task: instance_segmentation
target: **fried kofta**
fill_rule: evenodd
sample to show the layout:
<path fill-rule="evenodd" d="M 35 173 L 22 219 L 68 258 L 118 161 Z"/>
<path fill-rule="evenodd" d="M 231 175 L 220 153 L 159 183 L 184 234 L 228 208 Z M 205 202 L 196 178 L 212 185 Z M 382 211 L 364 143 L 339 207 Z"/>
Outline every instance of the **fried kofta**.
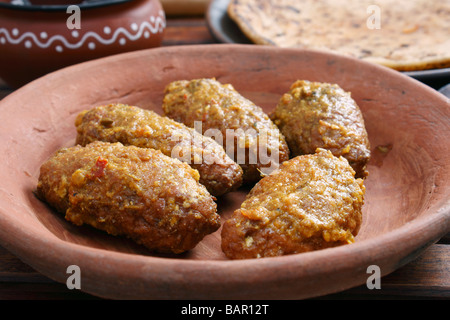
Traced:
<path fill-rule="evenodd" d="M 360 228 L 362 220 L 362 209 L 364 201 L 365 188 L 362 179 L 354 177 L 354 171 L 343 157 L 336 157 L 328 150 L 318 149 L 316 153 L 296 157 L 281 164 L 280 168 L 258 182 L 250 192 L 242 204 L 223 225 L 222 234 L 222 249 L 228 258 L 233 259 L 262 258 L 299 253 L 352 243 Z"/>
<path fill-rule="evenodd" d="M 217 213 L 217 204 L 204 186 L 200 184 L 198 171 L 178 160 L 164 155 L 161 151 L 148 148 L 141 148 L 133 146 L 125 146 L 120 143 L 94 142 L 84 147 L 78 146 L 60 149 L 41 166 L 36 193 L 38 197 L 63 214 L 67 220 L 79 226 L 85 224 L 117 236 L 125 236 L 153 251 L 168 253 L 181 253 L 193 248 L 207 235 L 217 230 L 220 226 L 220 217 Z"/>
<path fill-rule="evenodd" d="M 317 148 L 323 148 L 329 150 L 336 156 L 342 156 L 347 159 L 355 171 L 357 177 L 365 178 L 368 174 L 366 167 L 370 157 L 370 145 L 362 114 L 357 104 L 352 98 L 350 93 L 345 91 L 336 84 L 314 82 L 299 80 L 292 84 L 290 91 L 282 96 L 274 111 L 269 115 L 284 135 L 289 147 L 292 156 L 314 153 Z"/>
<path fill-rule="evenodd" d="M 133 106 L 122 104 L 111 104 L 97 107 L 90 110 L 84 111 L 79 114 L 75 122 L 77 133 L 76 143 L 83 146 L 94 141 L 119 142 L 123 144 L 156 149 L 162 151 L 165 155 L 173 157 L 185 162 L 198 171 L 200 175 L 200 182 L 205 185 L 209 192 L 216 197 L 236 189 L 242 184 L 242 169 L 225 152 L 222 146 L 217 143 L 211 138 L 203 136 L 195 130 L 152 111 Z"/>
<path fill-rule="evenodd" d="M 243 183 L 253 183 L 261 179 L 262 174 L 267 174 L 276 169 L 282 161 L 289 160 L 289 149 L 282 134 L 262 109 L 236 91 L 231 84 L 222 84 L 214 79 L 177 80 L 166 86 L 163 102 L 163 110 L 165 115 L 199 131 L 205 135 L 219 136 L 228 155 L 242 167 L 244 172 Z"/>

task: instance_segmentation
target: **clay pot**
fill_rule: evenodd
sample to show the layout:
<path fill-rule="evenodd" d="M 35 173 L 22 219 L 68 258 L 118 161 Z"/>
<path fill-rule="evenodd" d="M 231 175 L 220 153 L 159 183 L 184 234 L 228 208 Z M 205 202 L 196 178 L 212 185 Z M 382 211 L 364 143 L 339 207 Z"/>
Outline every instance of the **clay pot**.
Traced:
<path fill-rule="evenodd" d="M 0 0 L 0 76 L 10 87 L 17 88 L 43 75 L 69 65 L 114 54 L 160 46 L 166 23 L 164 11 L 159 0 L 116 0 L 94 1 L 60 0 L 54 5 L 48 5 L 49 0 L 35 0 L 21 1 L 29 4 L 19 5 L 13 5 L 5 0 Z M 40 6 L 34 3 L 45 3 Z"/>

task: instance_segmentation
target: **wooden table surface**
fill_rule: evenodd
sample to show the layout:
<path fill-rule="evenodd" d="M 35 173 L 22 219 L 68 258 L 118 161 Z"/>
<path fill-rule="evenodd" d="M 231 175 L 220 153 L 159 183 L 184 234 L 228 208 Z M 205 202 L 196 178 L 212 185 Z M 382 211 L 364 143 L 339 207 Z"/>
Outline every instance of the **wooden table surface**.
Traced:
<path fill-rule="evenodd" d="M 381 279 L 381 289 L 369 289 L 364 285 L 341 292 L 315 299 L 450 299 L 450 233 L 449 233 L 427 249 L 415 260 Z M 56 299 L 60 300 L 89 299 L 98 299 L 98 298 L 78 290 L 69 290 L 65 284 L 58 283 L 38 273 L 5 249 L 0 246 L 0 300 L 33 300 Z M 202 16 L 192 16 L 186 17 L 168 17 L 163 46 L 217 43 L 208 28 L 206 21 Z M 0 81 L 0 100 L 13 91 Z"/>

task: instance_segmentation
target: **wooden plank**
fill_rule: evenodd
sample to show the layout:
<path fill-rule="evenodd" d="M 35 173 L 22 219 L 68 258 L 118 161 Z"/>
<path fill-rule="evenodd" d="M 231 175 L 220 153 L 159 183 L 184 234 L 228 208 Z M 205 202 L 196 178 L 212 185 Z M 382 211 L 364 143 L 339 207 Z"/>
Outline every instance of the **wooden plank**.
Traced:
<path fill-rule="evenodd" d="M 163 39 L 162 46 L 185 45 L 198 44 L 207 44 L 216 43 L 216 41 L 210 32 L 208 28 L 207 24 L 205 20 L 201 18 L 195 19 L 185 19 L 181 18 L 179 19 L 171 19 L 167 21 L 167 25 L 165 30 Z"/>
<path fill-rule="evenodd" d="M 70 290 L 64 285 L 56 282 L 49 283 L 0 283 L 0 300 L 98 300 L 99 298 L 88 294 L 76 289 Z"/>
<path fill-rule="evenodd" d="M 364 285 L 351 289 L 339 294 L 327 296 L 326 298 L 361 298 L 407 299 L 450 299 L 450 245 L 440 244 L 436 244 L 431 246 L 421 255 L 415 260 L 381 279 L 381 289 L 369 289 Z"/>
<path fill-rule="evenodd" d="M 206 11 L 209 4 L 209 0 L 160 0 L 166 15 L 166 16 L 170 17 L 177 16 L 182 16 L 203 15 Z"/>

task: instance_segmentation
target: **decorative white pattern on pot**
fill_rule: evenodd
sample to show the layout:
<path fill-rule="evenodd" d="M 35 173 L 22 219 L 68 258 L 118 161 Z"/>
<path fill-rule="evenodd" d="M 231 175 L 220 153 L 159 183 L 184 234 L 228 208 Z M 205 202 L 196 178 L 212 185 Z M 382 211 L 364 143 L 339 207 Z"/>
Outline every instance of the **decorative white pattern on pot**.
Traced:
<path fill-rule="evenodd" d="M 96 42 L 103 45 L 110 45 L 117 42 L 121 45 L 125 45 L 129 41 L 135 41 L 143 37 L 150 38 L 151 34 L 156 34 L 162 32 L 166 26 L 164 11 L 160 11 L 158 17 L 150 16 L 149 21 L 145 21 L 140 24 L 134 23 L 130 24 L 131 33 L 125 27 L 120 27 L 113 32 L 110 26 L 103 27 L 103 33 L 107 36 L 111 35 L 109 38 L 103 37 L 98 33 L 91 31 L 85 33 L 78 42 L 73 43 L 61 35 L 55 35 L 49 38 L 47 33 L 43 31 L 36 34 L 32 32 L 24 32 L 21 35 L 19 29 L 15 28 L 9 31 L 5 28 L 0 28 L 0 46 L 8 43 L 16 45 L 22 44 L 28 49 L 35 45 L 43 49 L 50 47 L 54 42 L 56 52 L 62 52 L 66 49 L 78 49 L 87 43 L 89 49 L 94 50 L 96 47 Z M 72 30 L 71 35 L 72 39 L 76 39 L 80 36 L 78 30 Z"/>

